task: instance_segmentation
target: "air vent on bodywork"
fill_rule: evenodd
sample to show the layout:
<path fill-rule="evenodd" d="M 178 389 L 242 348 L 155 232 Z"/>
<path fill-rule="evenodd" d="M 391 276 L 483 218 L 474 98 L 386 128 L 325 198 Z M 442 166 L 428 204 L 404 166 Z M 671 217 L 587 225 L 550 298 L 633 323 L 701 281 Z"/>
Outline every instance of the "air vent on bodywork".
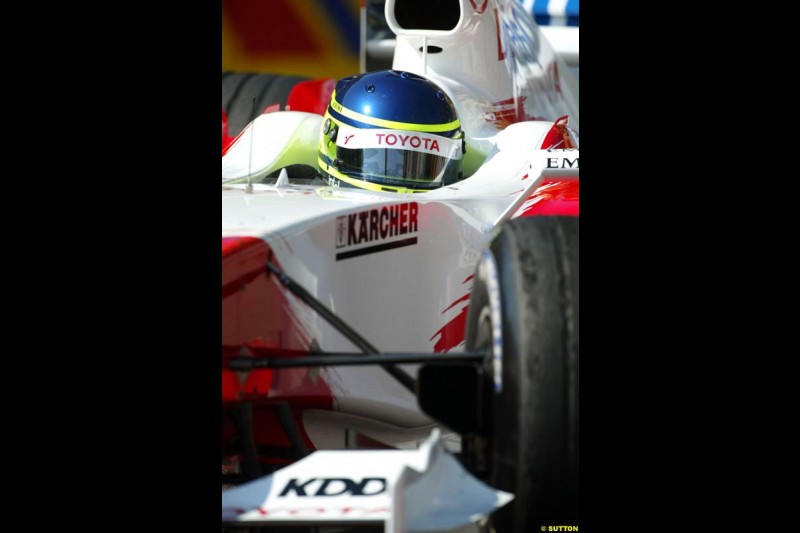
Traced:
<path fill-rule="evenodd" d="M 449 31 L 454 29 L 458 23 L 460 16 L 460 0 L 395 0 L 394 15 L 398 25 L 403 29 L 412 30 L 430 30 Z"/>

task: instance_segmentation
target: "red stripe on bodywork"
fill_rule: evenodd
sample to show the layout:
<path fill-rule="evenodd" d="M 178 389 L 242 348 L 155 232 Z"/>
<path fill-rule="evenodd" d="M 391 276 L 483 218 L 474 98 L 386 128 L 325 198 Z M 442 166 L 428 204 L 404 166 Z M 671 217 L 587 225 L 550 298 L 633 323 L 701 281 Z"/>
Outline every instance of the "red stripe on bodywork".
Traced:
<path fill-rule="evenodd" d="M 267 252 L 266 244 L 263 240 L 252 237 L 222 237 L 222 257 L 223 261 L 227 258 L 231 257 L 234 253 L 250 248 L 257 248 L 261 247 L 266 248 Z"/>
<path fill-rule="evenodd" d="M 496 25 L 496 32 L 498 55 L 498 61 L 502 61 L 506 58 L 503 49 L 502 44 L 500 27 L 499 14 L 496 7 L 494 10 L 494 17 Z"/>
<path fill-rule="evenodd" d="M 512 218 L 535 216 L 579 216 L 579 179 L 560 179 L 546 178 L 524 203 Z"/>
<path fill-rule="evenodd" d="M 566 115 L 558 118 L 545 136 L 540 148 L 545 150 L 550 149 L 577 149 L 571 138 L 567 129 L 568 123 L 568 116 Z"/>
<path fill-rule="evenodd" d="M 438 334 L 440 337 L 434 345 L 434 353 L 441 353 L 446 352 L 457 346 L 464 341 L 465 337 L 466 321 L 468 309 L 468 304 L 461 311 L 458 315 L 448 322 L 432 336 L 429 340 L 433 340 Z"/>
<path fill-rule="evenodd" d="M 266 264 L 271 255 L 269 247 L 263 240 L 251 237 L 223 237 L 222 245 L 222 358 L 253 355 L 260 356 L 293 357 L 308 353 L 311 343 L 311 337 L 304 324 L 295 314 L 284 290 L 276 280 L 267 275 Z M 333 404 L 332 392 L 316 368 L 294 368 L 277 371 L 257 370 L 244 373 L 223 369 L 223 402 L 287 399 L 293 404 L 323 409 L 331 409 Z M 271 257 L 272 262 L 278 263 L 277 258 Z"/>
<path fill-rule="evenodd" d="M 444 310 L 443 313 L 454 307 L 459 303 L 461 302 L 468 301 L 470 297 L 470 293 L 467 293 L 455 301 Z"/>
<path fill-rule="evenodd" d="M 432 336 L 429 340 L 439 337 L 434 346 L 434 352 L 439 353 L 446 352 L 457 346 L 465 340 L 466 321 L 471 290 L 455 300 L 442 311 L 442 315 L 462 302 L 468 303 L 461 310 L 458 315 L 450 320 Z M 471 274 L 461 283 L 464 284 L 470 281 L 474 278 L 474 274 Z"/>

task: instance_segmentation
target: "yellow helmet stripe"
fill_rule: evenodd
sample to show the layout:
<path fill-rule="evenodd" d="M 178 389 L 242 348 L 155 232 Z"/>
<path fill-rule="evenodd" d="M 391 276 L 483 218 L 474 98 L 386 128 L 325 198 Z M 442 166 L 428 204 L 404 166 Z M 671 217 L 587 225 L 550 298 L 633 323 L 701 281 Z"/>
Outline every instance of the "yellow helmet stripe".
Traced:
<path fill-rule="evenodd" d="M 348 118 L 376 126 L 394 129 L 412 130 L 431 133 L 449 131 L 460 127 L 460 121 L 457 119 L 449 123 L 443 124 L 422 124 L 401 122 L 386 120 L 368 116 L 345 108 L 336 100 L 336 93 L 334 89 L 331 98 L 330 106 L 333 110 Z"/>
<path fill-rule="evenodd" d="M 374 191 L 385 192 L 410 193 L 417 193 L 430 192 L 430 190 L 420 189 L 414 189 L 402 187 L 395 187 L 387 185 L 383 185 L 369 182 L 347 176 L 343 174 L 325 162 L 322 158 L 318 158 L 318 164 L 321 169 L 325 169 L 326 172 L 345 182 L 360 188 Z"/>

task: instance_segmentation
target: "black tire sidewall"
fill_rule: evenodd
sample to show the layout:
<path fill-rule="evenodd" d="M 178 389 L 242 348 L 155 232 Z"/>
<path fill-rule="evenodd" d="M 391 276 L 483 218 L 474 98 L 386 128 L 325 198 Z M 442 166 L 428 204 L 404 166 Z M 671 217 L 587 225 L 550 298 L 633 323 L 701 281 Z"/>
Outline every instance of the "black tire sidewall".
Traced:
<path fill-rule="evenodd" d="M 507 222 L 488 248 L 497 269 L 502 328 L 502 392 L 491 394 L 490 437 L 490 472 L 487 480 L 492 486 L 516 494 L 515 501 L 496 512 L 493 519 L 498 531 L 519 531 L 549 524 L 577 524 L 577 219 L 570 217 L 533 217 Z M 488 280 L 480 273 L 480 265 L 475 277 L 468 315 L 466 345 L 468 351 L 475 348 L 477 319 L 490 305 Z M 489 380 L 493 376 L 489 360 Z"/>

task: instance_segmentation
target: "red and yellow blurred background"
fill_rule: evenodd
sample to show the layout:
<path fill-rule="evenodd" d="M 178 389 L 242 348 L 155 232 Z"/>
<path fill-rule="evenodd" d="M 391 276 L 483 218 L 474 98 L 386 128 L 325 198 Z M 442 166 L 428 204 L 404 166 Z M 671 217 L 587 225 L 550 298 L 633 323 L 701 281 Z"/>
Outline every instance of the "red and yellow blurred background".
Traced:
<path fill-rule="evenodd" d="M 222 70 L 296 75 L 300 76 L 341 78 L 359 72 L 359 25 L 361 0 L 222 0 Z"/>

